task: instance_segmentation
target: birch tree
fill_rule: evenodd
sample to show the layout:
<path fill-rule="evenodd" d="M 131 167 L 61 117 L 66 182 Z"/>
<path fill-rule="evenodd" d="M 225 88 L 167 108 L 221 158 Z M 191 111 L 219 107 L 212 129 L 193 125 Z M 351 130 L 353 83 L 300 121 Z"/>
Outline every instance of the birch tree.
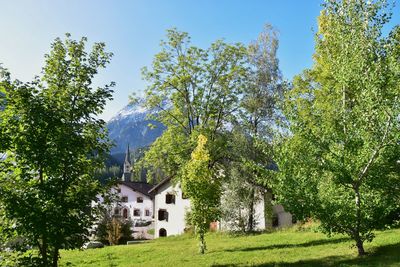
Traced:
<path fill-rule="evenodd" d="M 327 0 L 318 20 L 319 29 L 317 34 L 313 68 L 306 70 L 294 79 L 294 89 L 286 95 L 285 114 L 288 119 L 290 134 L 284 138 L 279 161 L 280 177 L 279 196 L 286 206 L 297 215 L 299 219 L 309 216 L 319 219 L 323 230 L 328 234 L 341 233 L 350 236 L 355 242 L 359 255 L 365 255 L 364 242 L 373 240 L 374 235 L 373 231 L 391 223 L 387 219 L 399 210 L 399 202 L 392 197 L 399 194 L 400 177 L 398 163 L 400 151 L 399 104 L 399 27 L 394 28 L 389 36 L 382 35 L 382 28 L 390 20 L 390 11 L 385 1 L 344 0 L 340 1 Z"/>

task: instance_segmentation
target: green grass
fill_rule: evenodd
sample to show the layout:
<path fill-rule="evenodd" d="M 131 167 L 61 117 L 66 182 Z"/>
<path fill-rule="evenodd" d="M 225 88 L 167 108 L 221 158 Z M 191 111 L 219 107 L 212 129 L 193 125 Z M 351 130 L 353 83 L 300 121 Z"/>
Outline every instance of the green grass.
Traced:
<path fill-rule="evenodd" d="M 150 235 L 154 235 L 155 229 L 153 228 L 148 230 L 147 229 L 147 233 Z"/>
<path fill-rule="evenodd" d="M 207 239 L 208 250 L 205 255 L 198 254 L 197 242 L 193 237 L 188 235 L 164 238 L 135 245 L 107 247 L 101 249 L 65 251 L 61 252 L 61 266 L 94 266 L 98 267 L 123 266 L 248 266 L 400 266 L 400 229 L 377 232 L 374 242 L 365 245 L 368 255 L 361 258 L 356 257 L 356 249 L 352 246 L 353 242 L 345 236 L 338 236 L 331 238 L 327 238 L 323 234 L 306 231 L 301 232 L 290 230 L 266 234 L 235 237 L 220 233 L 208 234 Z"/>

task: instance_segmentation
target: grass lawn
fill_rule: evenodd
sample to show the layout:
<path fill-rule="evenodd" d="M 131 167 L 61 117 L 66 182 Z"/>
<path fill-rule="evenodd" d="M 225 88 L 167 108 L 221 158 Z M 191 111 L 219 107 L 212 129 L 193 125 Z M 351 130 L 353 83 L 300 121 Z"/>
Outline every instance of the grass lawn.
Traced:
<path fill-rule="evenodd" d="M 188 235 L 163 238 L 135 245 L 126 245 L 87 250 L 62 251 L 60 266 L 94 266 L 98 267 L 123 266 L 249 266 L 400 266 L 400 229 L 376 232 L 376 237 L 372 243 L 366 243 L 365 248 L 369 255 L 357 259 L 356 248 L 352 246 L 353 242 L 344 236 L 336 236 L 332 238 L 327 238 L 323 234 L 310 231 L 299 231 L 289 230 L 278 232 L 248 236 L 240 236 L 236 237 L 221 233 L 215 233 L 207 235 L 208 250 L 205 255 L 198 254 L 198 244 L 194 237 Z"/>

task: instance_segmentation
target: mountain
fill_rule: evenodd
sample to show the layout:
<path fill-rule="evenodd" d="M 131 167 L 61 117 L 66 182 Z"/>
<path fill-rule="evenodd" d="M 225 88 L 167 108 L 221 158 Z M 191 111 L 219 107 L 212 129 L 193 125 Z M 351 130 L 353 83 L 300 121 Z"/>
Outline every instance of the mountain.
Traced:
<path fill-rule="evenodd" d="M 165 128 L 165 126 L 159 122 L 153 120 L 149 120 L 146 116 L 157 114 L 157 109 L 149 109 L 144 106 L 144 101 L 140 99 L 137 103 L 128 105 L 119 111 L 115 116 L 111 118 L 107 124 L 110 139 L 116 144 L 111 150 L 111 154 L 116 154 L 125 153 L 128 143 L 132 150 L 139 148 L 148 146 L 154 142 L 161 135 Z M 149 127 L 150 124 L 156 128 Z"/>

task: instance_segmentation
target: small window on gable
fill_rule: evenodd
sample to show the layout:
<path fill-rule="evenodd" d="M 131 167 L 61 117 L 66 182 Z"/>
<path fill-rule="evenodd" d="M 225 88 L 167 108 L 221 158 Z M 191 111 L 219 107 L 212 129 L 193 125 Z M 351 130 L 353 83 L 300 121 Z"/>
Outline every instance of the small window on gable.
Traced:
<path fill-rule="evenodd" d="M 128 196 L 124 196 L 121 198 L 121 202 L 126 202 L 124 203 L 128 202 Z"/>
<path fill-rule="evenodd" d="M 166 195 L 166 203 L 169 204 L 175 204 L 175 195 L 168 193 Z"/>
<path fill-rule="evenodd" d="M 141 197 L 137 197 L 137 203 L 143 203 L 143 198 Z"/>
<path fill-rule="evenodd" d="M 150 211 L 146 209 L 145 212 L 145 216 L 150 216 Z"/>
<path fill-rule="evenodd" d="M 134 216 L 140 216 L 140 209 L 134 209 Z"/>

